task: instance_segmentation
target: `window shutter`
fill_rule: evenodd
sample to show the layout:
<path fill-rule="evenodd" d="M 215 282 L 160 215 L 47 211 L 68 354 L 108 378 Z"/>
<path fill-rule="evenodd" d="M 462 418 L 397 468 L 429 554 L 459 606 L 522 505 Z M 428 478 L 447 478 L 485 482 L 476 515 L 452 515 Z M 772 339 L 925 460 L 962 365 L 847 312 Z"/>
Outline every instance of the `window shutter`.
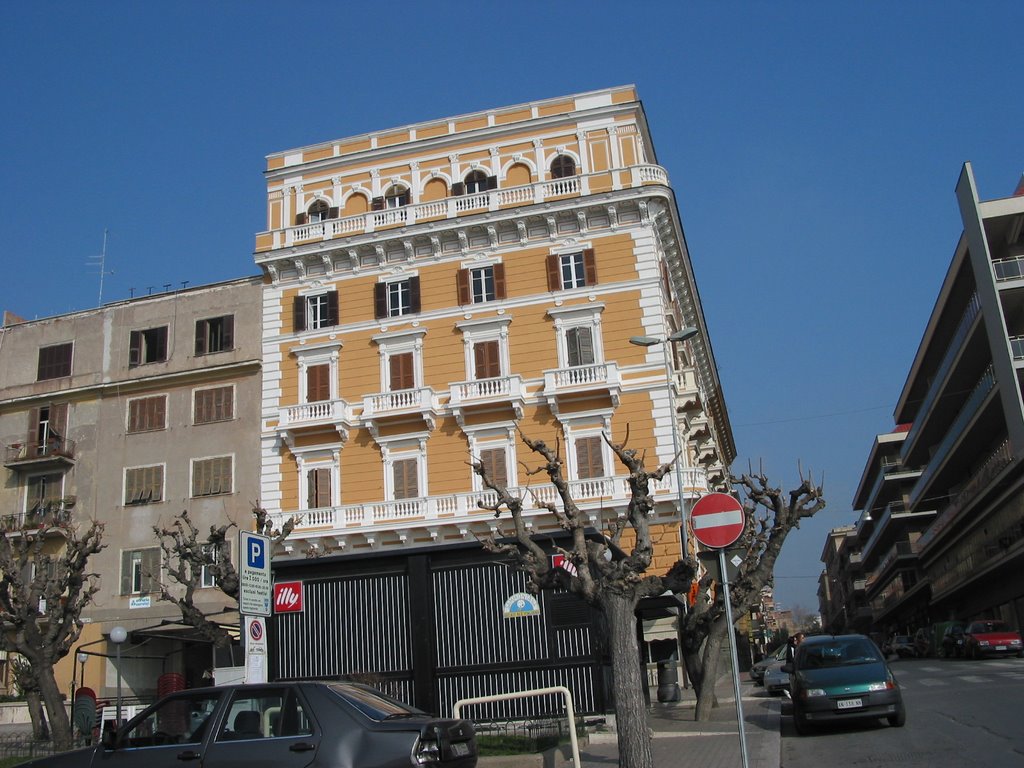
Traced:
<path fill-rule="evenodd" d="M 297 213 L 295 217 L 295 226 L 305 225 L 308 221 L 308 214 L 304 212 L 300 213 Z"/>
<path fill-rule="evenodd" d="M 61 438 L 65 435 L 67 425 L 68 403 L 51 403 L 49 407 L 49 423 L 48 428 L 50 433 L 56 437 Z"/>
<path fill-rule="evenodd" d="M 495 297 L 496 300 L 502 300 L 506 298 L 505 264 L 501 263 L 497 263 L 493 265 L 493 274 Z"/>
<path fill-rule="evenodd" d="M 204 320 L 198 320 L 195 324 L 195 355 L 202 355 L 207 353 L 207 335 L 208 321 Z"/>
<path fill-rule="evenodd" d="M 390 387 L 390 391 L 396 391 L 413 388 L 415 385 L 415 380 L 413 366 L 414 360 L 412 352 L 393 355 L 389 358 Z"/>
<path fill-rule="evenodd" d="M 385 207 L 385 199 L 381 196 L 371 198 L 371 210 L 376 211 L 383 210 Z"/>
<path fill-rule="evenodd" d="M 507 487 L 508 483 L 505 448 L 496 448 L 481 451 L 480 456 L 481 462 L 484 466 L 487 476 L 495 485 Z"/>
<path fill-rule="evenodd" d="M 418 494 L 417 459 L 403 459 L 393 462 L 394 494 L 396 499 L 409 498 L 416 498 Z"/>
<path fill-rule="evenodd" d="M 296 332 L 306 330 L 306 300 L 304 296 L 295 296 L 293 303 L 293 330 Z"/>
<path fill-rule="evenodd" d="M 335 291 L 331 291 L 327 293 L 328 314 L 327 321 L 327 325 L 334 326 L 338 325 L 339 319 L 339 314 L 338 293 Z"/>
<path fill-rule="evenodd" d="M 374 296 L 375 318 L 379 319 L 387 317 L 387 285 L 384 283 L 379 283 L 374 286 Z"/>
<path fill-rule="evenodd" d="M 234 330 L 234 315 L 227 315 L 222 318 L 222 350 L 230 350 L 234 348 L 233 332 Z"/>
<path fill-rule="evenodd" d="M 167 325 L 155 330 L 155 353 L 152 357 L 152 362 L 167 360 L 167 352 L 168 330 Z"/>
<path fill-rule="evenodd" d="M 451 191 L 451 196 L 461 196 L 465 194 L 465 186 L 464 182 L 459 181 L 452 184 Z"/>
<path fill-rule="evenodd" d="M 131 561 L 132 553 L 129 551 L 122 551 L 121 556 L 121 579 L 120 594 L 126 595 L 131 593 Z"/>
<path fill-rule="evenodd" d="M 319 365 L 309 366 L 306 371 L 306 380 L 307 385 L 306 398 L 306 402 L 316 402 L 325 401 L 330 399 L 330 364 L 321 364 Z"/>
<path fill-rule="evenodd" d="M 318 468 L 309 471 L 307 475 L 308 490 L 307 497 L 308 508 L 313 509 L 331 506 L 331 472 L 329 468 Z"/>
<path fill-rule="evenodd" d="M 328 209 L 328 218 L 335 219 L 339 218 L 340 210 L 338 206 L 333 206 Z"/>
<path fill-rule="evenodd" d="M 486 181 L 485 188 L 488 190 L 492 190 L 497 189 L 498 185 L 498 180 L 496 174 L 491 176 L 487 176 Z"/>
<path fill-rule="evenodd" d="M 594 249 L 588 248 L 583 251 L 584 272 L 585 282 L 588 286 L 597 284 L 596 258 Z"/>
<path fill-rule="evenodd" d="M 492 341 L 480 342 L 474 345 L 475 365 L 475 379 L 495 378 L 501 375 L 500 366 L 499 342 L 493 339 Z"/>
<path fill-rule="evenodd" d="M 130 331 L 129 356 L 129 367 L 138 366 L 141 362 L 142 336 L 142 331 Z"/>
<path fill-rule="evenodd" d="M 578 328 L 577 336 L 579 355 L 579 365 L 588 365 L 593 364 L 595 360 L 592 330 L 589 328 Z"/>
<path fill-rule="evenodd" d="M 603 476 L 603 463 L 601 454 L 600 437 L 587 437 L 576 440 L 577 474 L 579 479 L 599 477 Z"/>
<path fill-rule="evenodd" d="M 147 549 L 142 551 L 142 593 L 148 593 L 156 591 L 156 586 L 159 582 L 160 558 L 160 549 Z"/>
<path fill-rule="evenodd" d="M 460 305 L 466 305 L 470 303 L 470 271 L 467 269 L 460 269 L 457 273 L 457 300 Z"/>
<path fill-rule="evenodd" d="M 163 396 L 151 398 L 152 404 L 152 417 L 151 426 L 154 428 L 162 428 L 166 426 L 166 410 L 167 398 Z"/>
<path fill-rule="evenodd" d="M 411 313 L 417 313 L 421 311 L 420 286 L 420 280 L 419 276 L 414 276 L 409 279 L 410 303 L 410 309 Z"/>
<path fill-rule="evenodd" d="M 548 288 L 549 291 L 557 291 L 561 289 L 560 262 L 560 258 L 558 254 L 549 254 L 546 258 L 546 264 Z"/>

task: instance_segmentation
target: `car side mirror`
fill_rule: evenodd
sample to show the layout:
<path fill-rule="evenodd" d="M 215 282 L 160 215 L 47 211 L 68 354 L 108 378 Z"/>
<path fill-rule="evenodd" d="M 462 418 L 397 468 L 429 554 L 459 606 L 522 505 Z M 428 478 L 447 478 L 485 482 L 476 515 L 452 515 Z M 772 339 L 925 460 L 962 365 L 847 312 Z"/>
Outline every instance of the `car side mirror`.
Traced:
<path fill-rule="evenodd" d="M 791 674 L 795 671 L 792 663 L 785 663 L 781 668 L 784 673 Z"/>

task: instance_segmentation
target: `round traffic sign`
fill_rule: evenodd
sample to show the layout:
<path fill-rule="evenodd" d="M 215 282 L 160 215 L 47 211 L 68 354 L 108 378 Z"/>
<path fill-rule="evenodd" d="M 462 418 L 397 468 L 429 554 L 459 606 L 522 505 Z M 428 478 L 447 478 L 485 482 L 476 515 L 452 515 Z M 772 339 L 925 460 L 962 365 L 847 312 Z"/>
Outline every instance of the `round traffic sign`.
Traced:
<path fill-rule="evenodd" d="M 745 527 L 745 518 L 742 506 L 738 500 L 728 494 L 720 493 L 710 493 L 700 498 L 694 505 L 691 511 L 691 524 L 694 536 L 701 544 L 713 548 L 721 548 L 729 546 L 739 538 Z"/>

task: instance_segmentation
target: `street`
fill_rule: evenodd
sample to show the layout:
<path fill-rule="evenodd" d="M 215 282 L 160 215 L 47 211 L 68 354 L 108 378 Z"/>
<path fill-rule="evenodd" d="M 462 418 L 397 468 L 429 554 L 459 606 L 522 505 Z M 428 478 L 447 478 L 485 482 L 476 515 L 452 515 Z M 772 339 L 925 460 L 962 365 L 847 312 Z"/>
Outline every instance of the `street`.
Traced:
<path fill-rule="evenodd" d="M 1020 725 L 1020 707 L 1024 697 L 1024 659 L 1010 658 L 973 661 L 959 660 L 914 659 L 893 661 L 891 666 L 901 688 L 907 709 L 907 722 L 904 728 L 890 727 L 882 721 L 865 721 L 823 728 L 803 737 L 796 735 L 788 702 L 783 703 L 781 762 L 782 768 L 817 768 L 822 765 L 875 766 L 969 766 L 973 768 L 1004 768 L 1024 765 L 1024 730 Z"/>

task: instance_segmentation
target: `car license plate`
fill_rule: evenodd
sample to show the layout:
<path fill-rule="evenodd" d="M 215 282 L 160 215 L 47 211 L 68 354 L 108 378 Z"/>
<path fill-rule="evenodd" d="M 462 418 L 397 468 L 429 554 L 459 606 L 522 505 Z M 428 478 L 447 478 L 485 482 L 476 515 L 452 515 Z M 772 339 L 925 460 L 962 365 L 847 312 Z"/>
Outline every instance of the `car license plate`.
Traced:
<path fill-rule="evenodd" d="M 1002 651 L 1006 650 L 1006 646 L 1004 645 L 1000 645 L 995 647 L 997 651 Z"/>
<path fill-rule="evenodd" d="M 470 751 L 469 745 L 466 743 L 451 743 L 451 751 L 454 757 L 463 757 L 469 755 Z"/>
<path fill-rule="evenodd" d="M 858 697 L 853 699 L 841 699 L 837 701 L 837 709 L 850 709 L 862 707 L 862 700 Z"/>

